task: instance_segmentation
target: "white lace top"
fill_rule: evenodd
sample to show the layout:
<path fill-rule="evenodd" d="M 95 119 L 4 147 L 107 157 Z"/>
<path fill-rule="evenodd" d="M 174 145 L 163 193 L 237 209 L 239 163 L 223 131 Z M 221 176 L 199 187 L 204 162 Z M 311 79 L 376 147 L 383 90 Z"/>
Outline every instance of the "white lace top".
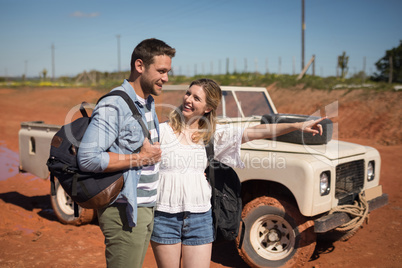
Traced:
<path fill-rule="evenodd" d="M 160 124 L 160 138 L 162 153 L 162 157 L 160 165 L 160 174 L 156 210 L 171 213 L 177 213 L 186 211 L 196 213 L 207 212 L 210 208 L 211 188 L 204 173 L 207 166 L 207 158 L 205 148 L 202 144 L 195 144 L 189 145 L 181 144 L 179 140 L 167 122 Z M 244 165 L 240 158 L 240 149 L 243 130 L 240 128 L 235 128 L 229 125 L 218 125 L 214 137 L 215 159 L 232 167 L 243 167 Z"/>

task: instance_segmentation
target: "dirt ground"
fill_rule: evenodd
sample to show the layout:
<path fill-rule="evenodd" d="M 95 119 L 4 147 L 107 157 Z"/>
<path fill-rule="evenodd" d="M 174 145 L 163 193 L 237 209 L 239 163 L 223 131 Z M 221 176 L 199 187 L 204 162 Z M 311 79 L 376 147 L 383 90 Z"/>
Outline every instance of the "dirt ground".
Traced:
<path fill-rule="evenodd" d="M 95 102 L 102 93 L 88 88 L 60 89 L 28 89 L 0 89 L 0 267 L 105 267 L 103 236 L 96 223 L 78 227 L 61 224 L 55 217 L 51 208 L 49 192 L 50 186 L 49 180 L 43 180 L 29 174 L 18 173 L 18 132 L 21 122 L 42 120 L 50 124 L 63 124 L 67 112 L 82 101 Z M 402 140 L 402 92 L 385 92 L 379 93 L 360 90 L 349 91 L 345 90 L 327 91 L 292 89 L 282 89 L 271 86 L 268 90 L 280 113 L 311 114 L 315 112 L 330 114 L 338 129 L 338 139 L 375 147 L 380 151 L 382 159 L 381 180 L 383 191 L 389 195 L 389 205 L 370 213 L 369 224 L 364 224 L 357 234 L 346 242 L 330 242 L 318 241 L 315 253 L 305 267 L 401 267 L 402 259 L 401 228 L 402 212 L 401 178 Z M 230 243 L 214 248 L 211 267 L 247 267 L 237 254 L 234 245 Z M 151 247 L 148 249 L 144 267 L 156 267 Z"/>

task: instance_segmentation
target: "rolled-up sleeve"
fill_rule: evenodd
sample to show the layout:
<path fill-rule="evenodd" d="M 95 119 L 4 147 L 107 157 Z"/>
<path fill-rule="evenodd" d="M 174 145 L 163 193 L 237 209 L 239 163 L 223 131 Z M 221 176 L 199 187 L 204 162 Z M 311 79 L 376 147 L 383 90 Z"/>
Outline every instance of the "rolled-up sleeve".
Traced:
<path fill-rule="evenodd" d="M 228 124 L 226 125 L 217 125 L 217 129 L 216 129 L 214 137 L 214 141 L 215 159 L 229 166 L 243 168 L 244 164 L 241 159 L 240 155 L 241 151 L 241 144 L 243 132 L 244 131 L 242 128 L 234 127 Z"/>
<path fill-rule="evenodd" d="M 117 139 L 119 131 L 119 116 L 121 113 L 117 105 L 107 105 L 102 102 L 94 109 L 91 121 L 87 129 L 81 142 L 77 157 L 80 169 L 85 172 L 103 172 L 107 167 L 109 163 L 109 154 L 106 152 Z"/>

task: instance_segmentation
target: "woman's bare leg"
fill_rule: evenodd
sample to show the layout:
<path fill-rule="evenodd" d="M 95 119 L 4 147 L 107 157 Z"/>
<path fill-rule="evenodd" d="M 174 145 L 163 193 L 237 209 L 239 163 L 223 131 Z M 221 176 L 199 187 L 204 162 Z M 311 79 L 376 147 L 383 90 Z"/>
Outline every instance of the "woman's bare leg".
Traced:
<path fill-rule="evenodd" d="M 182 246 L 183 256 L 182 255 L 183 268 L 206 268 L 210 267 L 211 256 L 212 252 L 212 243 L 208 243 L 210 244 L 206 244 L 197 246 L 192 246 L 184 245 Z"/>
<path fill-rule="evenodd" d="M 181 258 L 181 254 L 182 244 L 180 243 L 169 245 L 165 244 L 161 244 L 151 241 L 151 243 L 155 257 L 158 267 L 159 268 L 178 268 L 182 266 L 180 266 Z"/>

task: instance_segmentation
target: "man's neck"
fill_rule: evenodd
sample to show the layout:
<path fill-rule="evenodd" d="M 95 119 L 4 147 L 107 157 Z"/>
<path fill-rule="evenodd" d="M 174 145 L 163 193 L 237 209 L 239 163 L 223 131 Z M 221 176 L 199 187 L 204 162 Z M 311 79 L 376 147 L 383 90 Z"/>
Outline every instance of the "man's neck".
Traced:
<path fill-rule="evenodd" d="M 133 88 L 137 96 L 139 96 L 144 99 L 147 99 L 149 95 L 150 94 L 145 94 L 141 86 L 139 79 L 139 77 L 135 78 L 132 78 L 131 75 L 129 79 L 127 79 L 129 83 Z"/>
<path fill-rule="evenodd" d="M 140 98 L 147 99 L 149 95 L 150 94 L 145 94 L 141 86 L 140 80 L 140 76 L 139 74 L 134 72 L 135 73 L 131 73 L 129 78 L 127 80 L 134 89 L 136 95 L 142 97 Z"/>

